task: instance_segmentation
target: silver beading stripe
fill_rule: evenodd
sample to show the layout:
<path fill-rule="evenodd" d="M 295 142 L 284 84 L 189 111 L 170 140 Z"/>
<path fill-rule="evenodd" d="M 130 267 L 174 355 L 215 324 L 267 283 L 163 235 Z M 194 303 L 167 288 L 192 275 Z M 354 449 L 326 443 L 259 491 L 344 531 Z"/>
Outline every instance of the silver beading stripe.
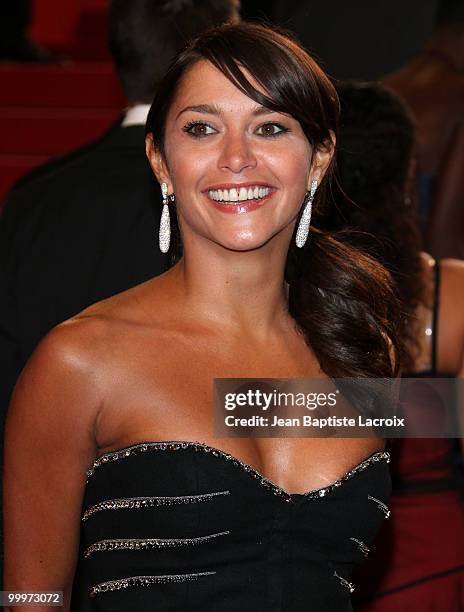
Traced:
<path fill-rule="evenodd" d="M 95 552 L 122 550 L 145 550 L 165 548 L 184 547 L 204 543 L 221 536 L 230 534 L 230 531 L 224 531 L 203 536 L 191 538 L 151 538 L 129 539 L 107 539 L 98 541 L 87 548 L 84 552 L 84 557 L 87 558 Z"/>
<path fill-rule="evenodd" d="M 385 517 L 385 518 L 389 518 L 391 512 L 386 504 L 374 497 L 370 495 L 367 495 L 368 499 L 374 501 L 377 505 L 380 510 L 384 513 Z"/>
<path fill-rule="evenodd" d="M 216 497 L 230 494 L 229 490 L 193 495 L 173 496 L 158 496 L 136 497 L 112 499 L 102 501 L 92 506 L 83 513 L 82 521 L 86 521 L 89 517 L 98 512 L 105 510 L 136 509 L 150 507 L 200 503 L 208 501 Z"/>
<path fill-rule="evenodd" d="M 291 502 L 295 495 L 288 492 L 268 479 L 252 467 L 226 452 L 201 442 L 191 441 L 167 441 L 163 442 L 147 442 L 136 444 L 126 448 L 104 454 L 96 460 L 87 472 L 87 480 L 91 478 L 97 469 L 104 464 L 120 460 L 137 454 L 161 450 L 178 450 L 192 448 L 196 451 L 208 453 L 226 460 L 247 472 L 264 487 L 287 502 Z M 318 499 L 324 497 L 347 480 L 371 466 L 382 461 L 390 462 L 390 454 L 386 451 L 379 451 L 368 457 L 349 471 L 340 479 L 326 487 L 306 492 L 302 496 L 307 499 Z M 296 494 L 297 499 L 302 495 Z"/>
<path fill-rule="evenodd" d="M 161 584 L 173 582 L 183 582 L 196 580 L 201 577 L 217 574 L 215 571 L 208 571 L 204 572 L 185 574 L 155 575 L 141 576 L 136 576 L 108 581 L 100 583 L 92 587 L 89 592 L 90 597 L 94 597 L 99 594 L 104 592 L 124 589 L 130 587 L 144 586 L 145 587 L 155 584 Z"/>
<path fill-rule="evenodd" d="M 334 570 L 334 575 L 340 582 L 343 587 L 347 588 L 350 592 L 350 593 L 354 592 L 355 588 L 354 584 L 350 582 L 341 576 L 335 571 Z"/>
<path fill-rule="evenodd" d="M 370 551 L 370 549 L 365 543 L 358 539 L 354 537 L 350 537 L 349 539 L 355 543 L 358 547 L 365 557 L 367 557 Z"/>

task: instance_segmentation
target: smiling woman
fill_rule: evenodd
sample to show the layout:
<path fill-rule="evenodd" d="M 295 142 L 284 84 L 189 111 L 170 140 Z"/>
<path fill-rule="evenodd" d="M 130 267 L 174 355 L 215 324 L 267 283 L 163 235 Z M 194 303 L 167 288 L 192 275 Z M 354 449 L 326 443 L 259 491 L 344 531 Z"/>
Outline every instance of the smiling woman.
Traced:
<path fill-rule="evenodd" d="M 223 81 L 222 94 L 224 103 L 224 110 L 218 105 L 192 105 L 183 109 L 178 116 L 185 112 L 196 113 L 204 116 L 213 115 L 218 125 L 222 124 L 223 131 L 239 130 L 244 128 L 239 123 L 240 116 L 234 108 L 233 102 L 238 96 L 243 99 L 240 107 L 242 116 L 247 119 L 254 136 L 263 139 L 275 138 L 290 132 L 290 128 L 276 121 L 270 121 L 273 113 L 268 108 L 257 106 L 246 96 L 237 90 L 231 82 L 209 64 L 204 63 L 194 72 L 206 72 L 204 82 L 213 84 L 218 78 Z M 215 185 L 211 185 L 203 191 L 214 203 L 220 202 L 218 209 L 224 212 L 239 213 L 249 212 L 258 208 L 275 193 L 276 188 L 262 181 L 255 180 L 251 182 L 240 182 L 228 184 L 220 183 Z M 183 129 L 186 133 L 198 139 L 221 134 L 221 129 L 215 127 L 206 120 L 197 119 L 187 123 Z M 274 158 L 279 154 L 279 150 L 274 146 Z M 291 117 L 286 117 L 287 123 L 291 123 Z M 306 145 L 302 152 L 308 154 Z M 217 74 L 207 75 L 213 71 Z M 267 117 L 268 121 L 263 123 Z M 195 78 L 190 75 L 190 79 Z"/>
<path fill-rule="evenodd" d="M 258 25 L 225 25 L 199 36 L 178 56 L 159 87 L 147 121 L 146 151 L 165 198 L 159 246 L 171 252 L 174 266 L 164 274 L 105 301 L 97 303 L 55 329 L 41 342 L 24 371 L 16 388 L 8 416 L 5 456 L 6 589 L 63 590 L 68 603 L 80 542 L 88 586 L 88 608 L 103 612 L 159 610 L 218 612 L 349 612 L 352 567 L 364 558 L 388 509 L 389 477 L 384 442 L 378 439 L 272 438 L 214 438 L 212 381 L 216 378 L 323 378 L 344 376 L 389 377 L 396 373 L 400 346 L 396 335 L 396 304 L 387 272 L 372 260 L 308 225 L 327 199 L 337 133 L 338 101 L 330 81 L 303 49 L 283 33 Z"/>
<path fill-rule="evenodd" d="M 180 83 L 176 97 L 166 117 L 165 135 L 154 148 L 151 135 L 148 139 L 148 153 L 161 182 L 167 182 L 168 190 L 175 192 L 184 241 L 194 232 L 227 248 L 242 251 L 261 247 L 274 235 L 282 232 L 290 239 L 293 223 L 312 180 L 320 180 L 331 159 L 333 147 L 330 135 L 325 147 L 314 152 L 314 163 L 311 169 L 312 149 L 297 120 L 287 114 L 279 113 L 258 104 L 234 85 L 224 74 L 208 61 L 203 60 L 192 67 Z M 194 102 L 211 99 L 215 100 L 214 105 Z M 262 208 L 260 215 L 247 215 L 258 208 Z"/>
<path fill-rule="evenodd" d="M 401 353 L 396 327 L 397 312 L 388 274 L 372 260 L 313 228 L 302 246 L 296 239 L 309 199 L 314 219 L 327 205 L 327 195 L 333 175 L 334 155 L 339 115 L 339 101 L 333 85 L 313 59 L 295 42 L 282 33 L 250 23 L 210 31 L 179 55 L 158 89 L 147 120 L 147 155 L 160 182 L 166 182 L 169 191 L 174 192 L 177 214 L 172 215 L 172 263 L 179 261 L 192 228 L 212 241 L 239 251 L 261 248 L 263 254 L 283 243 L 286 254 L 284 274 L 290 288 L 289 301 L 290 312 L 315 353 L 324 371 L 332 376 L 390 376 L 394 373 L 388 347 L 390 343 Z M 259 216 L 241 214 L 261 209 Z M 233 218 L 213 212 L 236 213 Z"/>

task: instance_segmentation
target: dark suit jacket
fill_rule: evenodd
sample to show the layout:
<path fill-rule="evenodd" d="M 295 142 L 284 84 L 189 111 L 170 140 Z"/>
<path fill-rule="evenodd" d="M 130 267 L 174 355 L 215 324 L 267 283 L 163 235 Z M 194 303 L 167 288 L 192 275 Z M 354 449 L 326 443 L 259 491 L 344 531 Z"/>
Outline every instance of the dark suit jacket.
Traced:
<path fill-rule="evenodd" d="M 140 126 L 123 128 L 116 126 L 101 139 L 78 154 L 51 163 L 42 171 L 10 194 L 0 220 L 0 371 L 2 375 L 2 404 L 3 412 L 13 381 L 38 342 L 51 328 L 95 302 L 120 292 L 163 272 L 168 266 L 168 257 L 160 253 L 158 246 L 158 232 L 161 207 L 161 197 L 159 187 L 146 159 L 144 148 L 144 128 Z"/>
<path fill-rule="evenodd" d="M 160 189 L 145 156 L 143 126 L 121 128 L 118 124 L 97 141 L 72 154 L 48 164 L 21 181 L 20 186 L 11 192 L 0 220 L 0 408 L 3 426 L 10 395 L 18 374 L 38 342 L 51 328 L 97 301 L 127 289 L 165 271 L 168 266 L 168 257 L 159 252 L 158 235 L 161 206 Z"/>

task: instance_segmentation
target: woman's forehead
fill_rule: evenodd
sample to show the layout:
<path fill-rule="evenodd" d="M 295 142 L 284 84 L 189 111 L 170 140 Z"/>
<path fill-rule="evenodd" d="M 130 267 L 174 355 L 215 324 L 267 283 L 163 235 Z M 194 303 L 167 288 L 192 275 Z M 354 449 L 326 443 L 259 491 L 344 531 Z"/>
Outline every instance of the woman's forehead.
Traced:
<path fill-rule="evenodd" d="M 198 61 L 185 72 L 180 81 L 170 109 L 170 116 L 176 118 L 183 109 L 189 107 L 193 110 L 197 107 L 201 112 L 206 107 L 215 108 L 220 115 L 220 111 L 251 112 L 262 106 L 243 92 L 215 66 L 207 60 L 203 59 Z M 265 95 L 265 91 L 246 70 L 242 69 L 245 76 L 252 86 Z"/>

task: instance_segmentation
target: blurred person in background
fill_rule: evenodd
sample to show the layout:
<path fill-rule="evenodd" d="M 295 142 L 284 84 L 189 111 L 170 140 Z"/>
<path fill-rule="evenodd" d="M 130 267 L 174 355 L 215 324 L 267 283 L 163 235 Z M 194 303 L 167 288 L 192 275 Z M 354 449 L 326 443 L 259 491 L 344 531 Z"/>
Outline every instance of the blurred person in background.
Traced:
<path fill-rule="evenodd" d="M 350 243 L 377 258 L 392 274 L 404 305 L 403 332 L 406 350 L 402 360 L 403 375 L 410 377 L 458 376 L 464 374 L 464 262 L 453 259 L 436 260 L 422 250 L 415 191 L 414 128 L 412 119 L 400 98 L 377 83 L 341 82 L 337 87 L 341 105 L 341 123 L 337 161 L 341 187 L 352 202 L 348 202 L 341 196 L 332 210 L 319 223 L 323 229 L 342 232 Z M 423 612 L 450 612 L 464 609 L 464 503 L 462 499 L 462 472 L 458 444 L 449 439 L 397 439 L 392 445 L 393 494 L 390 507 L 391 516 L 384 526 L 362 574 L 358 578 L 362 582 L 358 589 L 359 610 L 363 612 L 384 612 L 416 610 Z"/>
<path fill-rule="evenodd" d="M 464 44 L 464 2 L 460 0 L 439 0 L 435 30 L 425 49 L 403 68 L 385 77 L 384 82 L 405 100 L 413 112 L 417 126 L 417 144 L 418 176 L 420 184 L 420 211 L 426 237 L 426 245 L 431 254 L 438 257 L 453 257 L 464 258 Z"/>
<path fill-rule="evenodd" d="M 47 49 L 31 41 L 26 33 L 31 20 L 31 0 L 7 0 L 2 3 L 0 25 L 0 61 L 29 62 L 49 62 L 60 58 L 55 58 Z"/>
<path fill-rule="evenodd" d="M 160 252 L 158 245 L 158 230 L 161 212 L 161 194 L 145 155 L 145 121 L 156 86 L 176 53 L 191 38 L 211 26 L 239 20 L 239 0 L 174 0 L 163 2 L 148 0 L 112 0 L 109 9 L 109 43 L 119 79 L 129 102 L 125 115 L 102 138 L 62 158 L 53 161 L 23 177 L 7 198 L 0 221 L 0 369 L 2 376 L 0 395 L 1 439 L 3 439 L 3 425 L 11 391 L 22 368 L 38 342 L 51 328 L 94 302 L 118 293 L 165 271 L 169 266 L 168 256 Z"/>
<path fill-rule="evenodd" d="M 342 2 L 338 0 L 274 0 L 274 18 L 278 23 L 296 33 L 302 44 L 321 58 L 328 73 L 333 77 L 340 79 L 375 80 L 403 65 L 421 48 L 429 36 L 432 28 L 436 10 L 436 0 L 404 0 L 400 3 L 389 0 L 356 0 L 356 2 Z"/>

